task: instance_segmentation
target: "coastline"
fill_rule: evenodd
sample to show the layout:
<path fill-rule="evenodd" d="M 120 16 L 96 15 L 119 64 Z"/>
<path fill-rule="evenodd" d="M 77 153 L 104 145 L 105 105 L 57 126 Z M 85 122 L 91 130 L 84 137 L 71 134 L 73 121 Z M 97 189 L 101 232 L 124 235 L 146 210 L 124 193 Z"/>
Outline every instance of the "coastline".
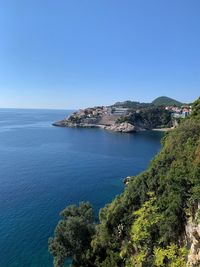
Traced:
<path fill-rule="evenodd" d="M 61 121 L 60 121 L 52 123 L 53 126 L 60 127 L 78 128 L 98 128 L 110 131 L 115 132 L 129 133 L 138 131 L 137 127 L 134 126 L 126 122 L 124 123 L 115 124 L 117 123 L 111 124 L 106 124 L 82 123 L 77 123 L 67 122 L 67 123 L 63 120 Z"/>
<path fill-rule="evenodd" d="M 80 128 L 99 128 L 115 132 L 119 131 L 115 129 L 116 125 L 106 125 L 98 124 L 80 123 L 74 123 L 66 124 L 62 123 L 65 121 L 59 121 L 51 124 L 54 126 L 59 127 Z M 155 128 L 149 129 L 151 131 L 166 132 L 172 131 L 175 128 L 173 127 L 169 128 Z M 126 131 L 127 130 L 123 129 L 124 131 L 120 131 L 125 133 L 128 132 L 138 132 L 148 130 L 148 129 L 141 128 L 136 127 L 136 128 L 129 130 L 131 131 Z M 114 126 L 114 128 L 113 129 L 110 127 Z"/>

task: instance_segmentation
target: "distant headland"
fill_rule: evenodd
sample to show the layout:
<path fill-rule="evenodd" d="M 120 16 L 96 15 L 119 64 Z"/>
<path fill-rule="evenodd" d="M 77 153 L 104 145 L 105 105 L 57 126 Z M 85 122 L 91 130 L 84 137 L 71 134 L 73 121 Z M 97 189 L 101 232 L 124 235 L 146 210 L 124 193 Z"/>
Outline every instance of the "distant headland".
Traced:
<path fill-rule="evenodd" d="M 122 102 L 118 102 L 112 105 L 108 106 L 99 106 L 90 108 L 82 109 L 73 113 L 68 117 L 61 120 L 53 123 L 54 126 L 64 127 L 68 127 L 75 128 L 73 127 L 86 128 L 102 128 L 106 130 L 117 132 L 127 133 L 139 131 L 150 130 L 165 130 L 173 129 L 179 122 L 182 119 L 191 113 L 191 108 L 190 104 L 185 104 L 178 101 L 174 99 L 164 96 L 157 98 L 150 103 L 142 103 L 130 100 Z"/>

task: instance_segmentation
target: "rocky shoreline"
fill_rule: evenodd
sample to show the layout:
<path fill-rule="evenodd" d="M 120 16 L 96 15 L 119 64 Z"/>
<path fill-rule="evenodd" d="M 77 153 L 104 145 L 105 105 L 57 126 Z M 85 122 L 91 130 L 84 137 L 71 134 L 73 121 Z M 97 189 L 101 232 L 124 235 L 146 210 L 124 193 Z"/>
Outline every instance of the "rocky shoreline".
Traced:
<path fill-rule="evenodd" d="M 138 130 L 137 127 L 136 127 L 133 125 L 127 122 L 122 122 L 124 123 L 116 123 L 110 126 L 105 127 L 104 129 L 111 131 L 118 132 L 127 133 L 136 132 Z"/>
<path fill-rule="evenodd" d="M 51 125 L 59 127 L 79 128 L 99 128 L 104 129 L 110 131 L 116 132 L 127 133 L 135 132 L 139 130 L 140 129 L 131 124 L 126 122 L 122 123 L 115 123 L 111 125 L 92 124 L 86 123 L 73 123 L 67 122 L 63 120 L 61 121 L 55 122 Z"/>
<path fill-rule="evenodd" d="M 129 133 L 134 132 L 138 130 L 139 129 L 130 123 L 126 122 L 118 122 L 121 117 L 121 116 L 126 114 L 127 110 L 128 109 L 121 109 L 114 112 L 112 111 L 110 107 L 97 107 L 95 108 L 89 108 L 72 113 L 70 116 L 65 119 L 53 123 L 53 126 L 61 127 L 80 128 L 99 128 L 114 132 Z"/>
<path fill-rule="evenodd" d="M 58 127 L 80 128 L 99 128 L 113 132 L 130 133 L 142 131 L 146 131 L 147 129 L 141 127 L 135 126 L 127 122 L 120 123 L 116 123 L 109 125 L 98 124 L 86 123 L 75 123 L 69 122 L 65 120 L 63 120 L 55 122 L 51 125 Z M 162 132 L 166 132 L 170 131 L 174 129 L 174 127 L 170 127 L 172 128 L 160 128 L 150 129 L 148 130 Z"/>

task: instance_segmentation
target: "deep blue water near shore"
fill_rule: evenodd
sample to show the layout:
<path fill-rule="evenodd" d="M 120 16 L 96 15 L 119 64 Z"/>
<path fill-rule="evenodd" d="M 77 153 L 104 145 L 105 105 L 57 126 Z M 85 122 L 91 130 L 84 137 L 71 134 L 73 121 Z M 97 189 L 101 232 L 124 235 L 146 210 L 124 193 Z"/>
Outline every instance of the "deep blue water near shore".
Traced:
<path fill-rule="evenodd" d="M 88 199 L 93 205 L 96 212 L 123 190 L 123 178 L 129 175 L 135 175 L 145 169 L 152 158 L 160 149 L 160 139 L 163 133 L 155 132 L 143 132 L 135 134 L 126 134 L 112 133 L 97 129 L 73 129 L 52 127 L 51 123 L 66 116 L 70 111 L 52 110 L 30 110 L 0 109 L 0 266 L 5 267 L 52 267 L 52 259 L 48 252 L 47 243 L 59 218 L 57 214 L 67 205 Z"/>

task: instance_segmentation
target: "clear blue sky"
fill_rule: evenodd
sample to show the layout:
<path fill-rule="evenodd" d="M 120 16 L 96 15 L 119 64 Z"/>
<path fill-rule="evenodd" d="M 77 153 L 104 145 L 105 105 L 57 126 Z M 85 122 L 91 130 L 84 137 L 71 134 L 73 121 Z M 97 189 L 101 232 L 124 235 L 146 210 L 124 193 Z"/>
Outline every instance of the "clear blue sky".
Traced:
<path fill-rule="evenodd" d="M 129 99 L 148 102 L 161 95 L 166 95 L 185 102 L 191 102 L 200 95 L 200 0 L 194 0 L 53 0 L 0 0 L 0 107 L 71 108 L 77 108 L 105 104 L 111 104 L 116 101 Z"/>

